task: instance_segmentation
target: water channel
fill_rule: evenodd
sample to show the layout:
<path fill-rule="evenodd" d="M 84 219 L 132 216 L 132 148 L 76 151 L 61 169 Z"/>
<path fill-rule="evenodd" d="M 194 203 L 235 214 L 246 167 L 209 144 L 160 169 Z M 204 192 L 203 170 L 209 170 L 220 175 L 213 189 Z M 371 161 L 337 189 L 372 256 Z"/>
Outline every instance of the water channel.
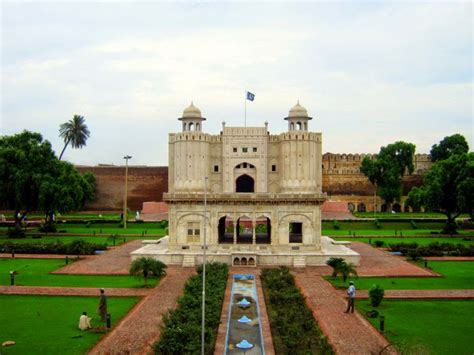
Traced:
<path fill-rule="evenodd" d="M 233 278 L 232 290 L 229 311 L 228 324 L 226 338 L 225 354 L 233 354 L 256 355 L 265 354 L 263 342 L 260 318 L 260 313 L 255 278 L 255 274 L 235 274 Z"/>

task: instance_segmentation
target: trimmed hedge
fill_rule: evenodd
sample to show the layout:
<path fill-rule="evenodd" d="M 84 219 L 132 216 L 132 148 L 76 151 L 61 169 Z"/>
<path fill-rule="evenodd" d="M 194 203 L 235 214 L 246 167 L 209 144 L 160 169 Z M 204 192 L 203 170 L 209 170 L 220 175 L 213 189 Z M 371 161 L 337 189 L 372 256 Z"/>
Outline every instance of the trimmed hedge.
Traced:
<path fill-rule="evenodd" d="M 190 278 L 187 282 L 184 289 L 184 295 L 178 299 L 178 307 L 164 315 L 163 320 L 164 324 L 161 335 L 161 339 L 154 346 L 155 354 L 199 354 L 201 350 L 202 278 L 202 266 L 199 266 L 197 270 L 198 274 Z M 213 354 L 221 313 L 228 273 L 228 265 L 220 263 L 212 263 L 206 265 L 206 318 L 205 341 L 205 354 Z"/>
<path fill-rule="evenodd" d="M 69 243 L 63 243 L 59 241 L 54 243 L 37 243 L 33 242 L 29 243 L 22 243 L 8 242 L 0 243 L 0 252 L 5 253 L 9 253 L 13 252 L 17 253 L 38 254 L 58 254 L 81 255 L 91 255 L 97 250 L 107 250 L 107 244 L 90 243 L 83 240 L 75 240 Z"/>
<path fill-rule="evenodd" d="M 410 257 L 415 260 L 416 257 L 433 256 L 474 256 L 474 245 L 466 246 L 462 244 L 447 243 L 443 243 L 435 242 L 428 245 L 419 245 L 415 242 L 413 243 L 401 243 L 389 244 L 389 250 L 395 252 L 399 252 Z"/>
<path fill-rule="evenodd" d="M 333 354 L 334 352 L 326 338 L 322 333 L 317 324 L 310 309 L 306 306 L 305 299 L 296 286 L 294 280 L 287 267 L 281 267 L 277 269 L 263 269 L 261 276 L 267 310 L 270 322 L 274 346 L 276 354 Z"/>

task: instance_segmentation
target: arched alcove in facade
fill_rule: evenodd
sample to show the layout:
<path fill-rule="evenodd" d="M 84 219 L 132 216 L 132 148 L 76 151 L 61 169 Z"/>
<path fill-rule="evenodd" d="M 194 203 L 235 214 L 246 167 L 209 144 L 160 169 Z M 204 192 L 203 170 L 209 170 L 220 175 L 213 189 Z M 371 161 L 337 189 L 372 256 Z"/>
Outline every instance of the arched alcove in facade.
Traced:
<path fill-rule="evenodd" d="M 246 174 L 244 174 L 237 178 L 236 183 L 236 192 L 239 193 L 253 193 L 254 191 L 254 179 L 250 176 Z"/>

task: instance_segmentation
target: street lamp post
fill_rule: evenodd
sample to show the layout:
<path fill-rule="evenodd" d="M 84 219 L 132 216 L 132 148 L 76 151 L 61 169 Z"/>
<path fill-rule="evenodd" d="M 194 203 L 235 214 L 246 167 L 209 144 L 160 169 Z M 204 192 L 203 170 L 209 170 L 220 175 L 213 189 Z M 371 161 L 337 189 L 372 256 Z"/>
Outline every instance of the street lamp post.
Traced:
<path fill-rule="evenodd" d="M 207 211 L 207 185 L 208 177 L 206 176 L 204 180 L 205 184 L 204 189 L 204 214 L 203 237 L 203 267 L 202 274 L 203 272 L 202 295 L 202 320 L 201 343 L 202 341 L 201 348 L 201 354 L 204 355 L 205 349 L 205 298 L 206 292 L 205 294 L 206 271 L 206 252 L 207 246 L 206 233 Z"/>
<path fill-rule="evenodd" d="M 123 211 L 123 215 L 124 229 L 128 228 L 127 227 L 127 202 L 128 182 L 128 160 L 132 158 L 131 156 L 127 155 L 123 157 L 126 161 L 125 174 L 125 189 L 124 196 Z"/>

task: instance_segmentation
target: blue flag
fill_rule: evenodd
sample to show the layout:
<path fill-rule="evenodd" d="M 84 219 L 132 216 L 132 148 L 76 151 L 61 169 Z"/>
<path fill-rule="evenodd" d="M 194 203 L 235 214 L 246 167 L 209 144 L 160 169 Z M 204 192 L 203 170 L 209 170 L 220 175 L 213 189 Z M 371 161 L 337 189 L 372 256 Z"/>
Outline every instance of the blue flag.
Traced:
<path fill-rule="evenodd" d="M 250 101 L 254 101 L 255 95 L 253 93 L 249 92 L 247 92 L 247 94 L 246 99 Z"/>

